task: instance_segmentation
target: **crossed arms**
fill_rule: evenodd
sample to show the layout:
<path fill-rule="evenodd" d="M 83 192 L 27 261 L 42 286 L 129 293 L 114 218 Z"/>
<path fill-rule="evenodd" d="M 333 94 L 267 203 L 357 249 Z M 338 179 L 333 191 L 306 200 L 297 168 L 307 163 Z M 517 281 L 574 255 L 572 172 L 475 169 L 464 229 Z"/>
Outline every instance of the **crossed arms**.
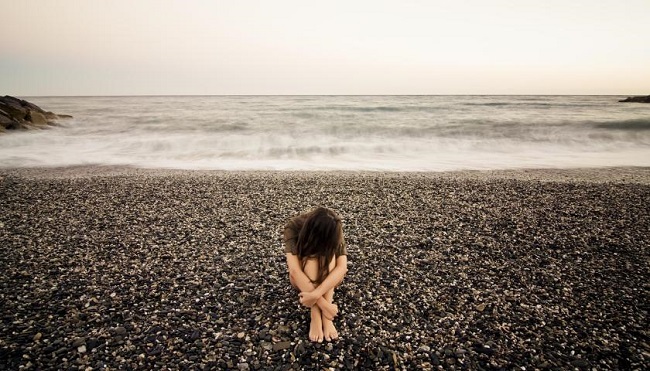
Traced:
<path fill-rule="evenodd" d="M 318 286 L 312 283 L 310 279 L 302 269 L 298 256 L 290 253 L 286 253 L 287 263 L 290 276 L 292 282 L 300 291 L 299 295 L 301 304 L 307 307 L 318 306 L 325 317 L 331 320 L 338 314 L 338 306 L 325 299 L 324 295 L 341 283 L 347 272 L 347 255 L 342 255 L 336 258 L 334 267 L 323 282 Z"/>

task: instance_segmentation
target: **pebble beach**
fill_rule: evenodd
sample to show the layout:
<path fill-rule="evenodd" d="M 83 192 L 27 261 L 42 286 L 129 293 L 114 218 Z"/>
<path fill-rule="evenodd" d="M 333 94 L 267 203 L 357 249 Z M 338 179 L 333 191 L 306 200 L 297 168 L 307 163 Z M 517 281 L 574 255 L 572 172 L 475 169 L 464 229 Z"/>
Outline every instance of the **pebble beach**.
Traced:
<path fill-rule="evenodd" d="M 327 369 L 650 369 L 650 328 L 648 318 L 650 291 L 650 168 L 484 171 L 431 173 L 333 172 L 219 172 L 100 167 L 71 167 L 44 169 L 1 169 L 0 179 L 0 369 L 68 369 L 72 370 L 135 369 L 236 369 L 240 370 Z M 315 344 L 308 341 L 309 311 L 298 304 L 298 295 L 289 285 L 281 237 L 283 226 L 289 218 L 317 206 L 331 207 L 343 217 L 350 271 L 334 295 L 340 311 L 334 322 L 341 336 L 338 341 Z"/>

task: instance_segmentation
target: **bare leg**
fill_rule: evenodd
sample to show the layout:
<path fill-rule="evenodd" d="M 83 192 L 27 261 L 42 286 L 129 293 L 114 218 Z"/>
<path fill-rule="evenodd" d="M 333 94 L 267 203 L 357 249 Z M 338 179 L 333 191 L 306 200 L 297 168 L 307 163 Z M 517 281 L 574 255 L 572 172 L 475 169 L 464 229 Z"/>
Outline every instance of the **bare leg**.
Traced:
<path fill-rule="evenodd" d="M 333 320 L 328 319 L 324 316 L 322 316 L 323 332 L 324 339 L 327 341 L 335 340 L 338 339 L 338 333 L 332 321 Z M 333 303 L 334 289 L 332 288 L 323 296 L 329 303 Z M 330 264 L 330 271 L 334 269 L 336 265 L 335 257 Z"/>
<path fill-rule="evenodd" d="M 323 341 L 323 329 L 322 316 L 321 311 L 317 304 L 311 307 L 311 320 L 309 334 L 309 339 L 315 342 L 319 342 L 319 343 Z M 311 281 L 317 279 L 318 273 L 318 259 L 309 259 L 305 265 L 304 272 Z"/>

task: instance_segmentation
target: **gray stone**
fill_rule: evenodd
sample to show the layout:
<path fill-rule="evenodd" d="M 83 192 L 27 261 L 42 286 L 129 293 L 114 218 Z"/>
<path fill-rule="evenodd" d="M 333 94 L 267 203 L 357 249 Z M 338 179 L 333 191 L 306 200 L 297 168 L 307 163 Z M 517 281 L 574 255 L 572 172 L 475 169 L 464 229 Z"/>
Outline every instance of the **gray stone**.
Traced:
<path fill-rule="evenodd" d="M 284 342 L 279 342 L 273 345 L 273 350 L 276 351 L 288 349 L 291 345 L 289 341 L 282 341 Z"/>

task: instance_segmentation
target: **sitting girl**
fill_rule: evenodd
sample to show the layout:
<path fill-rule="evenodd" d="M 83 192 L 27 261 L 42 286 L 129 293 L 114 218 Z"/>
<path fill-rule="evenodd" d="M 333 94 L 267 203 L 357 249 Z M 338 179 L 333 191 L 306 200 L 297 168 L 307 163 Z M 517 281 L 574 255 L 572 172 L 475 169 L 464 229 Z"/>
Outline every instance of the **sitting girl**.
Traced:
<path fill-rule="evenodd" d="M 302 305 L 311 308 L 311 320 L 309 334 L 310 340 L 315 342 L 330 341 L 338 338 L 338 333 L 332 321 L 338 312 L 338 307 L 333 302 L 334 288 L 341 283 L 347 271 L 347 253 L 342 228 L 342 222 L 336 213 L 323 207 L 319 207 L 310 212 L 295 217 L 288 222 L 284 231 L 285 250 L 291 285 L 300 291 L 298 300 Z"/>

